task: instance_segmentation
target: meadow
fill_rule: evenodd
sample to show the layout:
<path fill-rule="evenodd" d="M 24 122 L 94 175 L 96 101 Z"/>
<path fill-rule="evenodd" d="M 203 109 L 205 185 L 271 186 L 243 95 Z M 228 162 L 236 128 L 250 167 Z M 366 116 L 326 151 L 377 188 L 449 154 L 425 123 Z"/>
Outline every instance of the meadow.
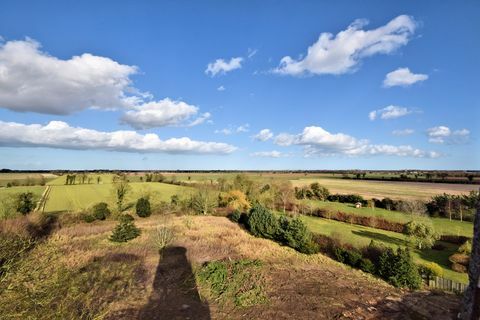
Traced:
<path fill-rule="evenodd" d="M 408 240 L 403 234 L 362 226 L 314 217 L 301 216 L 301 220 L 305 222 L 307 226 L 312 232 L 336 238 L 345 243 L 358 247 L 368 246 L 372 239 L 389 247 L 396 248 L 400 246 L 409 246 Z M 442 242 L 438 242 L 446 248 L 440 251 L 431 249 L 421 251 L 416 249 L 412 250 L 412 257 L 416 263 L 434 262 L 440 265 L 443 270 L 443 277 L 449 279 L 459 282 L 466 283 L 468 279 L 467 275 L 453 271 L 450 267 L 451 263 L 447 258 L 451 255 L 458 249 L 458 245 Z"/>
<path fill-rule="evenodd" d="M 112 183 L 67 185 L 57 184 L 53 182 L 45 207 L 45 212 L 73 211 L 84 211 L 93 205 L 99 202 L 107 202 L 111 207 L 115 207 L 115 197 L 112 191 Z M 176 194 L 182 195 L 192 191 L 187 187 L 155 182 L 133 182 L 129 184 L 132 191 L 127 194 L 126 203 L 127 207 L 132 206 L 138 198 L 146 196 L 150 197 L 153 207 L 163 201 L 169 202 L 171 197 Z"/>
<path fill-rule="evenodd" d="M 314 208 L 324 209 L 331 212 L 335 212 L 339 211 L 359 216 L 374 217 L 381 218 L 389 221 L 403 223 L 407 223 L 412 220 L 432 224 L 435 229 L 435 231 L 442 235 L 451 235 L 472 237 L 473 229 L 473 224 L 470 222 L 455 220 L 451 220 L 444 218 L 429 217 L 424 215 L 413 215 L 408 213 L 383 209 L 381 208 L 370 208 L 366 207 L 356 208 L 353 204 L 313 200 L 305 200 L 305 202 L 310 204 Z"/>
<path fill-rule="evenodd" d="M 57 176 L 53 174 L 49 173 L 0 173 L 0 187 L 3 187 L 13 183 L 14 186 L 31 185 L 37 185 L 44 184 L 56 178 Z"/>

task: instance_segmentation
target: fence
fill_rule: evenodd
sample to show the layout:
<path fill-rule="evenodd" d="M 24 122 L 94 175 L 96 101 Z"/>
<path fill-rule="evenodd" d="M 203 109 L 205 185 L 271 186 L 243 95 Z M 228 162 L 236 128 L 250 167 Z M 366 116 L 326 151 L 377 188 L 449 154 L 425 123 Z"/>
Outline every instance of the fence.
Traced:
<path fill-rule="evenodd" d="M 461 283 L 456 282 L 452 280 L 439 277 L 433 277 L 435 278 L 429 280 L 427 285 L 431 288 L 444 290 L 454 292 L 463 293 L 467 287 L 467 284 Z"/>

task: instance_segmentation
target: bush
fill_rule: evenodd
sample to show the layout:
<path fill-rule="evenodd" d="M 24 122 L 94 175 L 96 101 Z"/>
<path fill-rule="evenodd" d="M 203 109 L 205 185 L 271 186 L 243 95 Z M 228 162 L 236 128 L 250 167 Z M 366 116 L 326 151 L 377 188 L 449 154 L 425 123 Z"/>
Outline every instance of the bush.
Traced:
<path fill-rule="evenodd" d="M 277 235 L 279 228 L 279 224 L 277 219 L 275 215 L 261 205 L 257 204 L 252 208 L 248 217 L 247 226 L 251 233 L 256 236 L 265 238 L 270 239 L 275 239 Z"/>
<path fill-rule="evenodd" d="M 452 267 L 451 265 L 452 270 L 460 273 L 466 273 L 468 272 L 468 268 L 465 266 L 461 264 L 457 263 L 452 263 Z"/>
<path fill-rule="evenodd" d="M 359 263 L 359 268 L 363 271 L 368 273 L 375 274 L 375 266 L 373 262 L 370 259 L 366 258 L 362 258 Z"/>
<path fill-rule="evenodd" d="M 338 261 L 344 263 L 353 267 L 358 267 L 361 259 L 362 259 L 362 257 L 361 253 L 355 250 L 351 250 L 339 247 L 335 247 L 334 252 L 335 256 Z"/>
<path fill-rule="evenodd" d="M 16 203 L 16 210 L 24 215 L 25 215 L 31 212 L 35 207 L 35 205 L 34 196 L 32 192 L 24 192 L 26 193 L 21 193 L 17 196 Z"/>
<path fill-rule="evenodd" d="M 142 197 L 137 200 L 136 207 L 136 214 L 140 217 L 147 217 L 151 215 L 151 208 L 149 200 L 146 198 Z"/>
<path fill-rule="evenodd" d="M 381 277 L 396 287 L 407 287 L 411 289 L 419 289 L 422 281 L 417 268 L 413 262 L 408 249 L 398 248 L 396 252 L 392 248 L 387 248 L 380 257 L 379 261 L 378 272 Z"/>
<path fill-rule="evenodd" d="M 338 202 L 345 203 L 355 203 L 359 202 L 363 204 L 366 204 L 366 200 L 361 196 L 356 194 L 345 194 L 347 195 L 339 194 L 332 194 L 334 195 L 329 195 L 327 198 L 328 201 Z"/>
<path fill-rule="evenodd" d="M 436 276 L 440 277 L 443 276 L 443 269 L 437 264 L 433 262 L 427 262 L 429 263 L 424 263 L 420 265 L 419 265 L 418 269 L 420 274 L 427 280 L 427 282 L 431 279 Z"/>
<path fill-rule="evenodd" d="M 236 210 L 230 215 L 230 219 L 234 222 L 238 223 L 240 221 L 241 217 L 241 212 L 238 210 Z"/>
<path fill-rule="evenodd" d="M 97 219 L 91 214 L 83 214 L 82 217 L 83 221 L 88 222 L 86 223 L 91 223 L 95 221 Z"/>
<path fill-rule="evenodd" d="M 111 213 L 108 207 L 108 204 L 104 202 L 101 202 L 94 205 L 92 212 L 92 217 L 96 220 L 105 220 L 110 214 Z"/>
<path fill-rule="evenodd" d="M 277 240 L 284 244 L 293 248 L 303 253 L 314 253 L 318 251 L 312 240 L 312 234 L 308 231 L 306 226 L 300 219 L 296 218 L 290 220 L 285 217 L 281 217 L 279 223 L 279 229 L 277 235 Z"/>
<path fill-rule="evenodd" d="M 172 243 L 174 239 L 174 233 L 171 229 L 164 226 L 162 226 L 158 228 L 157 229 L 152 236 L 152 239 L 154 243 L 154 244 L 159 251 L 161 251 Z"/>
<path fill-rule="evenodd" d="M 122 222 L 130 222 L 134 221 L 133 215 L 132 217 L 130 214 L 121 214 L 118 218 L 119 221 Z"/>
<path fill-rule="evenodd" d="M 470 258 L 468 255 L 459 253 L 455 253 L 449 257 L 450 262 L 462 265 L 468 268 L 469 264 Z"/>
<path fill-rule="evenodd" d="M 464 244 L 461 245 L 457 251 L 460 253 L 467 255 L 470 255 L 472 250 L 472 246 L 471 242 L 467 240 Z"/>
<path fill-rule="evenodd" d="M 110 236 L 109 240 L 115 242 L 126 242 L 135 238 L 139 236 L 140 234 L 140 229 L 139 229 L 134 225 L 133 221 L 126 221 L 124 217 L 124 220 L 121 220 L 118 225 L 117 225 L 113 231 L 111 236 Z M 125 217 L 130 215 L 124 215 Z"/>

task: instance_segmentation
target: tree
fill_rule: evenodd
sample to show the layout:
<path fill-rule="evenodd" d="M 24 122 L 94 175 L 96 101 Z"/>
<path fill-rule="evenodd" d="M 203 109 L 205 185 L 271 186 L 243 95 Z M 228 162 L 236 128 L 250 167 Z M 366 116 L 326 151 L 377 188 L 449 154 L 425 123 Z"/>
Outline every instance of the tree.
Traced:
<path fill-rule="evenodd" d="M 227 193 L 225 197 L 226 198 L 225 200 L 226 204 L 230 209 L 242 211 L 244 212 L 250 209 L 251 205 L 246 196 L 242 191 L 238 190 L 232 190 Z"/>
<path fill-rule="evenodd" d="M 135 225 L 133 221 L 133 220 L 122 218 L 119 223 L 115 228 L 112 233 L 112 234 L 109 238 L 110 241 L 115 242 L 126 242 L 135 238 L 139 236 L 141 232 Z"/>
<path fill-rule="evenodd" d="M 417 289 L 421 286 L 422 280 L 417 268 L 412 260 L 408 249 L 398 248 L 396 252 L 392 248 L 387 248 L 382 254 L 379 259 L 379 275 L 393 285 L 397 287 L 407 287 L 411 289 Z"/>
<path fill-rule="evenodd" d="M 413 221 L 411 221 L 405 225 L 404 229 L 404 233 L 409 237 L 411 241 L 417 248 L 421 250 L 423 249 L 427 249 L 431 248 L 434 244 L 440 237 L 435 231 L 433 227 L 426 224 Z"/>
<path fill-rule="evenodd" d="M 26 193 L 21 193 L 17 196 L 16 203 L 16 210 L 24 215 L 25 215 L 31 212 L 35 207 L 35 205 L 34 196 L 32 192 L 24 192 Z"/>
<path fill-rule="evenodd" d="M 110 211 L 108 207 L 108 204 L 104 202 L 101 202 L 94 205 L 92 212 L 92 216 L 97 220 L 104 220 L 110 215 Z"/>
<path fill-rule="evenodd" d="M 97 184 L 100 184 L 101 180 L 101 176 L 97 176 Z"/>
<path fill-rule="evenodd" d="M 276 188 L 277 192 L 276 193 L 278 198 L 282 204 L 284 214 L 286 212 L 286 208 L 289 203 L 293 201 L 294 189 L 293 191 L 292 184 L 288 181 L 284 181 L 277 185 L 276 184 Z"/>
<path fill-rule="evenodd" d="M 268 210 L 262 206 L 257 204 L 258 205 L 253 206 L 249 214 L 247 224 L 248 228 L 253 235 L 269 239 L 276 239 L 279 228 L 279 223 L 275 215 Z"/>
<path fill-rule="evenodd" d="M 197 192 L 193 195 L 191 201 L 191 205 L 193 209 L 197 214 L 201 214 L 205 215 L 213 211 L 216 205 L 216 200 L 211 191 L 205 186 L 199 188 Z"/>
<path fill-rule="evenodd" d="M 136 207 L 136 214 L 140 217 L 147 217 L 151 215 L 151 207 L 148 198 L 142 197 L 137 200 Z"/>
<path fill-rule="evenodd" d="M 128 182 L 125 178 L 117 178 L 119 179 L 115 179 L 112 185 L 113 187 L 113 192 L 115 196 L 117 207 L 118 212 L 122 212 L 123 208 L 123 204 L 127 195 L 131 188 Z"/>

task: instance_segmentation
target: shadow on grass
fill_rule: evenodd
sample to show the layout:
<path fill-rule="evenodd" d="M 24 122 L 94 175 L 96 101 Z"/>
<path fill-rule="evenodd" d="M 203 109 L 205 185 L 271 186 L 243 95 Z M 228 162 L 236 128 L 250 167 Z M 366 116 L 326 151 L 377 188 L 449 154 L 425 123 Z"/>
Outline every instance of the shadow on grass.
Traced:
<path fill-rule="evenodd" d="M 352 233 L 359 236 L 368 238 L 374 240 L 390 244 L 400 246 L 405 246 L 408 244 L 405 240 L 389 236 L 382 233 L 380 233 L 364 230 L 359 230 L 357 231 L 352 231 Z"/>
<path fill-rule="evenodd" d="M 191 266 L 186 257 L 186 249 L 183 247 L 169 247 L 164 249 L 160 258 L 157 268 L 153 285 L 153 292 L 147 304 L 140 313 L 139 319 L 210 319 L 210 311 L 207 303 L 202 302 L 199 296 Z"/>

